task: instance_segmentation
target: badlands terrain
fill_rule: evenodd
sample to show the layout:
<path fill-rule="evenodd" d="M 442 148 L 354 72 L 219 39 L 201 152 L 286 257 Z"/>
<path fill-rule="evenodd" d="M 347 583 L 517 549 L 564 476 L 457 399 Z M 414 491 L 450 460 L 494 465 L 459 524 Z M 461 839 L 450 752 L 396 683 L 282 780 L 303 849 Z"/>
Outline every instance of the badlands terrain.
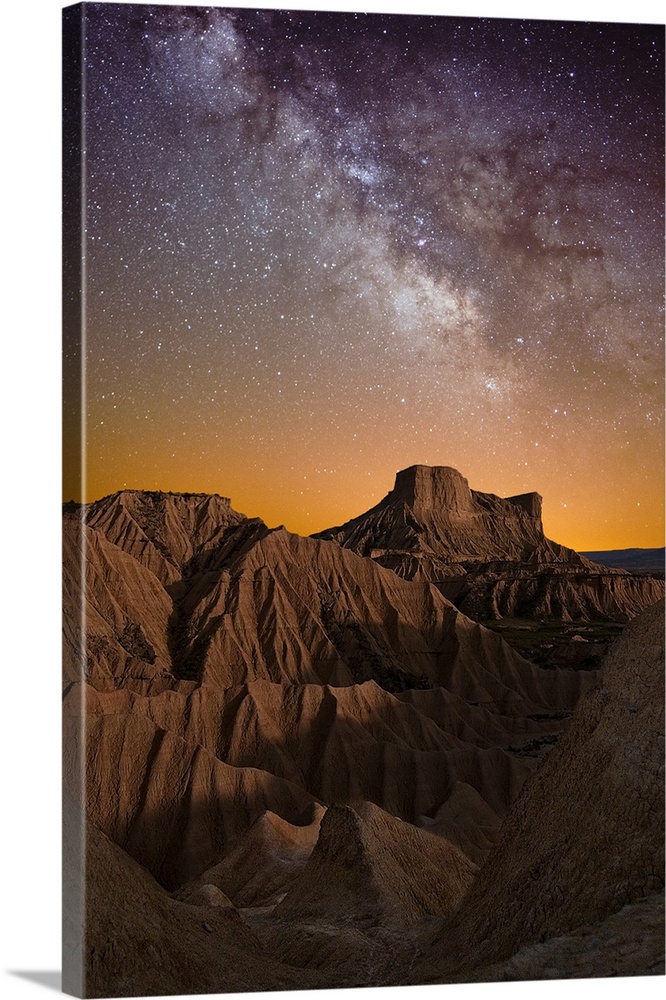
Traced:
<path fill-rule="evenodd" d="M 64 505 L 64 746 L 67 891 L 64 988 L 91 997 L 663 973 L 663 578 L 604 567 L 544 537 L 537 493 L 504 499 L 474 491 L 454 469 L 416 466 L 399 473 L 394 488 L 375 508 L 345 524 L 308 539 L 245 517 L 218 495 L 123 491 L 88 505 Z M 86 881 L 80 880 L 79 854 L 86 854 Z"/>

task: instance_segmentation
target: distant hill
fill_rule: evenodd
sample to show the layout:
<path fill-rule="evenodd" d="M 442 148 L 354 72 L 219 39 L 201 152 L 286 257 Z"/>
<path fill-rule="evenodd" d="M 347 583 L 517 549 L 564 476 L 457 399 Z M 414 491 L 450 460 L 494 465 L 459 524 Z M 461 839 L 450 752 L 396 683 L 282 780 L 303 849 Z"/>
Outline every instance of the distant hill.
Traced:
<path fill-rule="evenodd" d="M 603 551 L 587 551 L 580 554 L 592 561 L 608 567 L 619 568 L 635 572 L 664 572 L 665 550 L 662 546 L 661 548 L 633 548 Z"/>
<path fill-rule="evenodd" d="M 343 524 L 323 531 L 312 537 L 334 542 L 385 567 L 404 579 L 429 581 L 464 614 L 478 621 L 520 618 L 537 620 L 626 622 L 663 597 L 663 585 L 654 572 L 637 574 L 589 560 L 583 555 L 545 537 L 542 524 L 542 497 L 535 491 L 505 498 L 471 489 L 467 479 L 451 467 L 414 465 L 397 473 L 394 487 L 376 506 Z"/>

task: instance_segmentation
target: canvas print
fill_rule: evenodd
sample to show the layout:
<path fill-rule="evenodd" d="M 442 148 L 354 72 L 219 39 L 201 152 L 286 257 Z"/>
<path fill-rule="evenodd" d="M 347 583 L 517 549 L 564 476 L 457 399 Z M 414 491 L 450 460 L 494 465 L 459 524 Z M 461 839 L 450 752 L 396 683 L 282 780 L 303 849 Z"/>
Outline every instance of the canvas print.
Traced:
<path fill-rule="evenodd" d="M 64 990 L 79 996 L 105 997 L 658 975 L 664 974 L 663 601 L 664 26 L 86 2 L 64 10 Z"/>

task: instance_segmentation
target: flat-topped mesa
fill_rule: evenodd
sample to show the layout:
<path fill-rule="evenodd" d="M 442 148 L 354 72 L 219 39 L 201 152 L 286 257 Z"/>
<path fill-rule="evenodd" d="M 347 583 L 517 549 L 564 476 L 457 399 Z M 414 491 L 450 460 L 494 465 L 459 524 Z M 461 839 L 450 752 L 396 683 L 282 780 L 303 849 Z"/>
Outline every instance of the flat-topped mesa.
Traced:
<path fill-rule="evenodd" d="M 376 506 L 342 525 L 318 533 L 315 537 L 330 540 L 376 562 L 406 579 L 422 578 L 431 582 L 464 613 L 478 620 L 506 617 L 627 620 L 663 596 L 663 583 L 595 565 L 575 551 L 544 536 L 542 521 L 542 497 L 534 491 L 507 497 L 470 489 L 466 478 L 452 467 L 415 465 L 397 473 L 394 487 Z"/>
<path fill-rule="evenodd" d="M 144 506 L 148 504 L 155 506 L 166 503 L 179 506 L 191 506 L 203 503 L 224 509 L 231 507 L 231 501 L 229 497 L 213 493 L 155 490 L 145 490 L 125 488 L 87 505 L 91 507 L 109 503 L 118 503 L 130 509 L 134 509 L 138 505 Z"/>
<path fill-rule="evenodd" d="M 474 514 L 475 508 L 474 500 L 467 480 L 454 467 L 415 465 L 397 473 L 394 487 L 384 503 L 389 504 L 402 500 L 411 508 L 417 517 L 426 516 L 436 510 L 444 510 L 452 516 L 462 516 Z"/>
<path fill-rule="evenodd" d="M 487 511 L 491 506 L 496 514 L 502 511 L 505 517 L 511 515 L 512 507 L 518 508 L 536 522 L 535 526 L 542 531 L 542 496 L 535 491 L 505 498 L 470 489 L 468 480 L 454 468 L 446 466 L 436 466 L 414 465 L 397 473 L 394 487 L 381 504 L 388 507 L 398 501 L 408 505 L 417 518 L 428 518 L 434 514 L 455 519 L 464 518 Z"/>
<path fill-rule="evenodd" d="M 446 466 L 431 467 L 420 464 L 398 471 L 393 488 L 375 507 L 342 525 L 320 532 L 315 536 L 335 541 L 359 554 L 383 559 L 383 564 L 395 569 L 392 553 L 413 554 L 420 560 L 425 556 L 430 564 L 433 558 L 450 568 L 454 563 L 464 564 L 467 572 L 469 562 L 484 563 L 501 561 L 524 562 L 571 562 L 582 566 L 582 560 L 575 552 L 551 542 L 544 537 L 541 517 L 542 499 L 538 493 L 532 492 L 505 498 L 471 489 L 467 479 L 454 468 Z M 410 564 L 411 570 L 403 565 L 402 571 L 410 577 L 417 564 Z M 425 571 L 425 564 L 420 562 L 420 569 Z M 454 576 L 461 571 L 452 570 Z"/>
<path fill-rule="evenodd" d="M 442 559 L 447 563 L 479 563 L 495 561 L 565 563 L 581 564 L 581 559 L 576 553 L 548 540 L 543 534 L 542 519 L 542 498 L 536 491 L 503 498 L 495 494 L 470 489 L 467 479 L 453 467 L 416 465 L 397 473 L 394 488 L 378 507 L 386 510 L 407 509 L 406 523 L 416 530 L 416 535 L 407 541 L 405 548 Z"/>

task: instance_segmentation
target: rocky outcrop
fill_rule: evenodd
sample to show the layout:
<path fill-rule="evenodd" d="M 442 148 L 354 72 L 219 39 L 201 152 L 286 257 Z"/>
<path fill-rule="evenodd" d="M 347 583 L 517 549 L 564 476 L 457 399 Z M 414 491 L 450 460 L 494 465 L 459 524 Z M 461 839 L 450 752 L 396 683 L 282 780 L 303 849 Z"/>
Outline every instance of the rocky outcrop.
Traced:
<path fill-rule="evenodd" d="M 397 473 L 394 487 L 376 507 L 341 526 L 318 533 L 315 537 L 330 539 L 363 555 L 377 559 L 395 552 L 413 555 L 415 562 L 409 564 L 414 570 L 420 562 L 427 576 L 436 566 L 453 576 L 465 571 L 467 563 L 495 561 L 565 563 L 590 568 L 591 564 L 576 553 L 544 538 L 541 520 L 541 497 L 535 493 L 503 499 L 494 495 L 471 490 L 467 481 L 456 469 L 444 467 L 413 466 Z"/>
<path fill-rule="evenodd" d="M 297 829 L 310 825 L 321 806 L 363 799 L 466 847 L 475 860 L 484 855 L 511 800 L 563 728 L 580 694 L 593 683 L 593 674 L 539 669 L 519 656 L 498 636 L 463 616 L 425 580 L 407 581 L 333 543 L 296 536 L 241 517 L 222 498 L 129 492 L 65 513 L 66 726 L 73 732 L 84 720 L 87 809 L 94 823 L 171 890 L 181 888 L 241 850 L 244 837 L 256 837 L 267 814 Z M 251 884 L 219 879 L 214 883 L 235 902 L 263 902 L 278 890 L 265 850 L 266 872 L 247 872 Z M 474 805 L 463 818 L 448 801 L 464 787 Z M 77 608 L 82 587 L 87 597 Z"/>
<path fill-rule="evenodd" d="M 122 677 L 125 682 L 156 689 L 165 675 L 197 679 L 207 636 L 196 634 L 190 620 L 191 608 L 187 601 L 195 583 L 228 563 L 269 532 L 260 519 L 248 519 L 233 510 L 225 498 L 200 494 L 176 494 L 123 491 L 86 506 L 71 504 L 65 506 L 63 525 L 64 676 L 69 682 L 80 678 L 82 656 L 86 677 L 101 685 L 105 678 Z M 81 593 L 86 593 L 85 614 L 81 616 Z"/>
<path fill-rule="evenodd" d="M 259 519 L 249 519 L 231 508 L 230 500 L 215 494 L 175 493 L 123 490 L 78 510 L 86 524 L 149 569 L 165 584 L 172 583 L 205 564 L 207 555 L 223 552 L 231 530 L 240 526 L 255 528 L 260 532 L 268 530 Z"/>
<path fill-rule="evenodd" d="M 193 879 L 220 858 L 268 808 L 295 824 L 311 822 L 315 808 L 314 798 L 301 787 L 256 767 L 235 768 L 198 746 L 189 743 L 140 716 L 114 712 L 111 705 L 104 714 L 87 714 L 83 722 L 85 733 L 85 807 L 92 822 L 149 871 L 165 888 L 172 890 Z M 77 715 L 69 715 L 66 701 L 64 724 L 66 748 L 73 742 L 68 733 L 82 724 Z M 65 755 L 65 781 L 77 764 Z"/>
<path fill-rule="evenodd" d="M 542 530 L 542 498 L 535 492 L 504 498 L 470 489 L 467 481 L 455 468 L 413 466 L 398 473 L 393 490 L 372 509 L 340 526 L 318 533 L 315 537 L 331 540 L 379 563 L 405 579 L 427 579 L 469 616 L 483 621 L 507 617 L 570 620 L 608 619 L 625 622 L 663 596 L 663 582 L 643 574 L 633 575 L 594 564 L 573 550 L 547 539 Z"/>
<path fill-rule="evenodd" d="M 299 829 L 312 823 L 319 804 L 367 799 L 410 822 L 447 837 L 477 858 L 484 856 L 512 799 L 566 725 L 566 708 L 576 697 L 571 680 L 591 684 L 591 674 L 526 669 L 522 689 L 534 697 L 493 702 L 491 678 L 461 676 L 464 687 L 483 703 L 469 706 L 462 695 L 441 687 L 392 695 L 373 682 L 340 688 L 321 685 L 282 685 L 263 681 L 224 690 L 205 685 L 189 691 L 174 689 L 147 697 L 127 690 L 97 691 L 89 686 L 84 690 L 87 810 L 95 823 L 172 890 L 232 856 L 245 837 L 255 838 L 267 811 Z M 238 880 L 214 882 L 239 905 L 263 902 L 277 890 L 266 874 L 257 872 L 261 853 L 258 848 L 246 876 L 256 882 L 255 890 Z M 78 687 L 70 686 L 65 699 L 66 734 L 80 726 Z M 465 811 L 460 810 L 460 789 L 468 789 Z M 506 698 L 505 688 L 495 685 L 500 698 Z M 540 675 L 550 684 L 539 690 Z M 256 894 L 270 883 L 263 899 Z M 66 758 L 68 772 L 76 766 Z M 566 681 L 559 691 L 554 681 Z"/>
<path fill-rule="evenodd" d="M 331 806 L 323 819 L 317 843 L 308 861 L 275 911 L 276 919 L 316 920 L 324 914 L 326 920 L 358 925 L 396 923 L 407 925 L 428 914 L 442 914 L 452 911 L 462 900 L 472 884 L 476 868 L 463 852 L 445 839 L 425 832 L 403 822 L 370 803 L 361 803 L 353 808 L 349 806 Z"/>
<path fill-rule="evenodd" d="M 188 899 L 206 889 L 215 888 L 222 892 L 240 908 L 273 906 L 282 899 L 306 863 L 316 843 L 325 808 L 315 804 L 311 822 L 298 825 L 289 823 L 274 812 L 265 811 L 219 863 L 210 868 L 180 890 L 178 898 Z"/>
<path fill-rule="evenodd" d="M 579 927 L 569 933 L 547 939 L 543 942 L 527 945 L 506 961 L 470 974 L 482 981 L 519 981 L 579 979 L 598 977 L 664 976 L 664 894 L 660 893 L 627 905 L 604 920 Z"/>
<path fill-rule="evenodd" d="M 546 565 L 531 567 L 503 563 L 472 567 L 467 576 L 441 581 L 437 584 L 442 593 L 466 614 L 475 619 L 485 621 L 507 618 L 521 618 L 567 622 L 604 621 L 627 622 L 664 596 L 664 581 L 645 574 L 632 574 L 622 571 L 601 570 L 590 572 L 563 565 Z"/>
<path fill-rule="evenodd" d="M 88 823 L 86 835 L 86 957 L 83 993 L 87 997 L 175 995 L 313 988 L 322 984 L 316 974 L 283 966 L 265 954 L 259 942 L 231 906 L 220 905 L 220 897 L 208 898 L 204 895 L 185 901 L 173 900 L 146 871 L 93 825 Z"/>
<path fill-rule="evenodd" d="M 123 495 L 117 496 L 115 518 L 105 500 L 103 520 L 93 504 L 83 517 L 68 517 L 65 522 L 66 679 L 77 680 L 82 656 L 87 681 L 99 690 L 123 688 L 153 694 L 179 680 L 228 687 L 258 680 L 347 686 L 371 680 L 390 692 L 422 687 L 464 685 L 467 694 L 481 674 L 491 686 L 485 693 L 498 704 L 527 695 L 518 674 L 538 676 L 538 686 L 552 687 L 552 679 L 530 667 L 498 637 L 470 621 L 425 580 L 406 581 L 335 544 L 296 536 L 282 529 L 269 531 L 259 522 L 234 521 L 216 533 L 210 524 L 206 537 L 218 537 L 219 545 L 202 551 L 182 540 L 183 515 L 173 538 L 163 529 L 160 542 L 164 551 L 198 551 L 201 564 L 196 570 L 189 558 L 187 574 L 164 585 L 159 577 L 164 565 L 149 567 L 155 559 L 145 544 L 137 547 L 134 529 L 116 533 L 116 527 L 128 517 Z M 87 597 L 83 620 L 78 597 L 84 587 Z M 165 565 L 176 566 L 176 555 L 165 560 Z"/>
<path fill-rule="evenodd" d="M 664 709 L 664 610 L 660 603 L 630 624 L 606 657 L 599 686 L 580 703 L 568 732 L 519 797 L 505 823 L 499 840 L 457 915 L 437 932 L 426 950 L 416 981 L 482 978 L 493 965 L 503 974 L 512 955 L 519 969 L 529 949 L 549 940 L 600 933 L 622 935 L 621 926 L 632 928 L 625 909 L 646 900 L 648 914 L 658 913 L 652 902 L 664 887 L 664 824 L 663 749 Z M 632 975 L 652 973 L 660 952 L 651 948 L 644 964 L 633 966 Z M 606 972 L 598 961 L 592 975 L 610 975 L 616 958 L 610 947 L 606 952 Z M 661 926 L 661 968 L 663 974 L 663 922 Z M 552 947 L 566 954 L 565 943 Z"/>

